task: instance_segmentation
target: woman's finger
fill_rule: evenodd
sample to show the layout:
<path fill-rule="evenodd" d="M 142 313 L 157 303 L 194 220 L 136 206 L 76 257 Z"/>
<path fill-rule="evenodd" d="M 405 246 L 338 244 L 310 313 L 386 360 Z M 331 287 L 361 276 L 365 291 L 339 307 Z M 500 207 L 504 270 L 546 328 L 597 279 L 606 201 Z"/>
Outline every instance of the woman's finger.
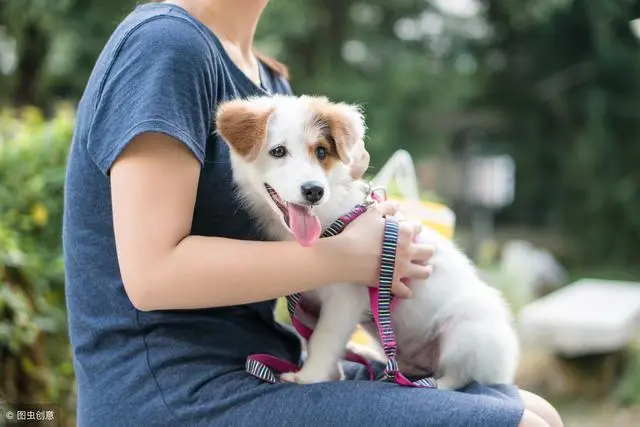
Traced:
<path fill-rule="evenodd" d="M 350 174 L 352 178 L 356 180 L 361 179 L 364 174 L 364 172 L 368 169 L 370 161 L 370 155 L 366 150 L 363 142 L 360 142 L 353 150 L 354 159 L 350 169 Z"/>
<path fill-rule="evenodd" d="M 376 211 L 380 213 L 384 216 L 394 216 L 398 209 L 398 207 L 397 203 L 389 201 L 385 201 L 375 205 L 375 207 Z"/>
<path fill-rule="evenodd" d="M 399 279 L 394 279 L 392 286 L 392 293 L 395 297 L 402 298 L 411 298 L 412 294 L 412 292 L 410 288 L 406 285 Z"/>
<path fill-rule="evenodd" d="M 407 266 L 405 274 L 409 277 L 414 280 L 425 280 L 429 278 L 432 274 L 434 270 L 433 265 L 429 264 L 425 266 L 417 264 L 412 264 Z"/>
<path fill-rule="evenodd" d="M 431 258 L 435 254 L 435 249 L 433 245 L 427 244 L 412 244 L 411 258 L 411 262 L 418 264 L 425 265 Z"/>
<path fill-rule="evenodd" d="M 406 219 L 404 214 L 400 208 L 398 208 L 398 209 L 394 215 L 399 221 L 403 221 Z"/>
<path fill-rule="evenodd" d="M 421 233 L 422 229 L 422 223 L 418 222 L 411 222 L 412 228 L 412 237 L 418 236 Z"/>

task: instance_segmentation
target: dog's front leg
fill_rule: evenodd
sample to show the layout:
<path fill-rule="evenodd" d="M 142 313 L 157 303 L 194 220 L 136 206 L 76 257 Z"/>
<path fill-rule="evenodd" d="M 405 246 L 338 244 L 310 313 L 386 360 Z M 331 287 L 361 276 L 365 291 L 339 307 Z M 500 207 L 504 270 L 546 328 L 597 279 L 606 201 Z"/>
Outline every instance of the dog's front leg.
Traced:
<path fill-rule="evenodd" d="M 332 380 L 335 375 L 337 365 L 346 348 L 348 342 L 357 325 L 361 321 L 366 310 L 369 305 L 369 296 L 365 287 L 351 284 L 334 284 L 316 291 L 322 304 L 318 321 L 308 344 L 306 361 L 300 371 L 296 373 L 292 372 L 283 374 L 282 379 L 289 382 L 302 383 L 314 383 Z"/>

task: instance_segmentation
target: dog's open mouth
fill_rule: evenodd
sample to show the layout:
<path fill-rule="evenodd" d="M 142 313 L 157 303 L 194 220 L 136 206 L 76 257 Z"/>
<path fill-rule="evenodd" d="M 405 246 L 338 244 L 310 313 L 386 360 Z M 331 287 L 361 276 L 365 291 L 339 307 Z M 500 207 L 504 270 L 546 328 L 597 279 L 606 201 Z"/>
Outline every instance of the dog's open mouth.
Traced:
<path fill-rule="evenodd" d="M 268 193 L 275 204 L 281 212 L 285 223 L 295 238 L 297 242 L 303 246 L 310 246 L 317 242 L 320 237 L 322 231 L 322 227 L 319 218 L 313 212 L 311 206 L 306 206 L 283 201 L 278 194 L 269 184 L 265 183 L 264 185 Z"/>

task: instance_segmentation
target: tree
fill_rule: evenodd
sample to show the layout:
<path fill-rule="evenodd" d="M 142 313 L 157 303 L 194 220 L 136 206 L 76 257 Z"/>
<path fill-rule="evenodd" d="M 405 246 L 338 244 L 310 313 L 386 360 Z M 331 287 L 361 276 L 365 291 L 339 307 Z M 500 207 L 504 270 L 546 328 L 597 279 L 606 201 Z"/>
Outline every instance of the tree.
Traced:
<path fill-rule="evenodd" d="M 134 2 L 130 0 L 112 0 L 107 2 L 98 0 L 0 0 L 0 27 L 6 28 L 8 34 L 16 43 L 16 62 L 14 72 L 0 83 L 0 92 L 5 98 L 0 98 L 0 102 L 9 102 L 18 105 L 29 105 L 46 106 L 57 98 L 77 98 L 82 90 L 98 53 L 116 24 L 132 6 Z"/>
<path fill-rule="evenodd" d="M 514 7 L 515 2 L 507 0 L 486 1 L 488 18 L 496 36 L 477 50 L 481 57 L 498 54 L 505 58 L 503 68 L 490 70 L 481 103 L 503 110 L 509 124 L 505 134 L 518 163 L 518 197 L 506 217 L 516 220 L 558 227 L 574 238 L 575 254 L 580 262 L 609 262 L 640 266 L 640 199 L 636 190 L 640 187 L 640 95 L 640 45 L 631 32 L 629 22 L 640 9 L 640 2 L 632 0 L 613 2 L 602 0 L 547 1 L 546 14 L 535 15 Z"/>

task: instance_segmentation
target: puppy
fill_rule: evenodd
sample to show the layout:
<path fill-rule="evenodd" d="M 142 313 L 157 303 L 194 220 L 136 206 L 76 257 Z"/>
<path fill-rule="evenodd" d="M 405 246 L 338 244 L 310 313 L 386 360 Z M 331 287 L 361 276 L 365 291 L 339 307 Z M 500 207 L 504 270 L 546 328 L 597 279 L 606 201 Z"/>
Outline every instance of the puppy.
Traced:
<path fill-rule="evenodd" d="M 234 179 L 241 197 L 250 212 L 269 237 L 276 240 L 296 240 L 303 246 L 313 245 L 325 228 L 366 198 L 367 185 L 349 176 L 352 147 L 365 137 L 364 117 L 358 107 L 342 103 L 332 103 L 325 97 L 276 95 L 245 100 L 234 100 L 221 104 L 216 114 L 217 131 L 229 146 Z M 480 280 L 471 262 L 453 243 L 427 227 L 419 237 L 420 241 L 435 245 L 436 251 L 431 260 L 434 270 L 429 280 L 410 282 L 413 297 L 399 302 L 393 312 L 392 321 L 397 340 L 399 368 L 409 377 L 436 375 L 439 388 L 456 389 L 474 381 L 484 384 L 511 383 L 517 366 L 519 346 L 509 308 L 499 293 Z M 378 334 L 368 315 L 370 305 L 367 287 L 348 283 L 335 283 L 304 294 L 303 299 L 321 308 L 316 328 L 308 344 L 308 358 L 299 372 L 283 374 L 283 380 L 300 383 L 315 383 L 336 378 L 336 367 L 357 324 L 361 323 L 376 338 Z"/>

